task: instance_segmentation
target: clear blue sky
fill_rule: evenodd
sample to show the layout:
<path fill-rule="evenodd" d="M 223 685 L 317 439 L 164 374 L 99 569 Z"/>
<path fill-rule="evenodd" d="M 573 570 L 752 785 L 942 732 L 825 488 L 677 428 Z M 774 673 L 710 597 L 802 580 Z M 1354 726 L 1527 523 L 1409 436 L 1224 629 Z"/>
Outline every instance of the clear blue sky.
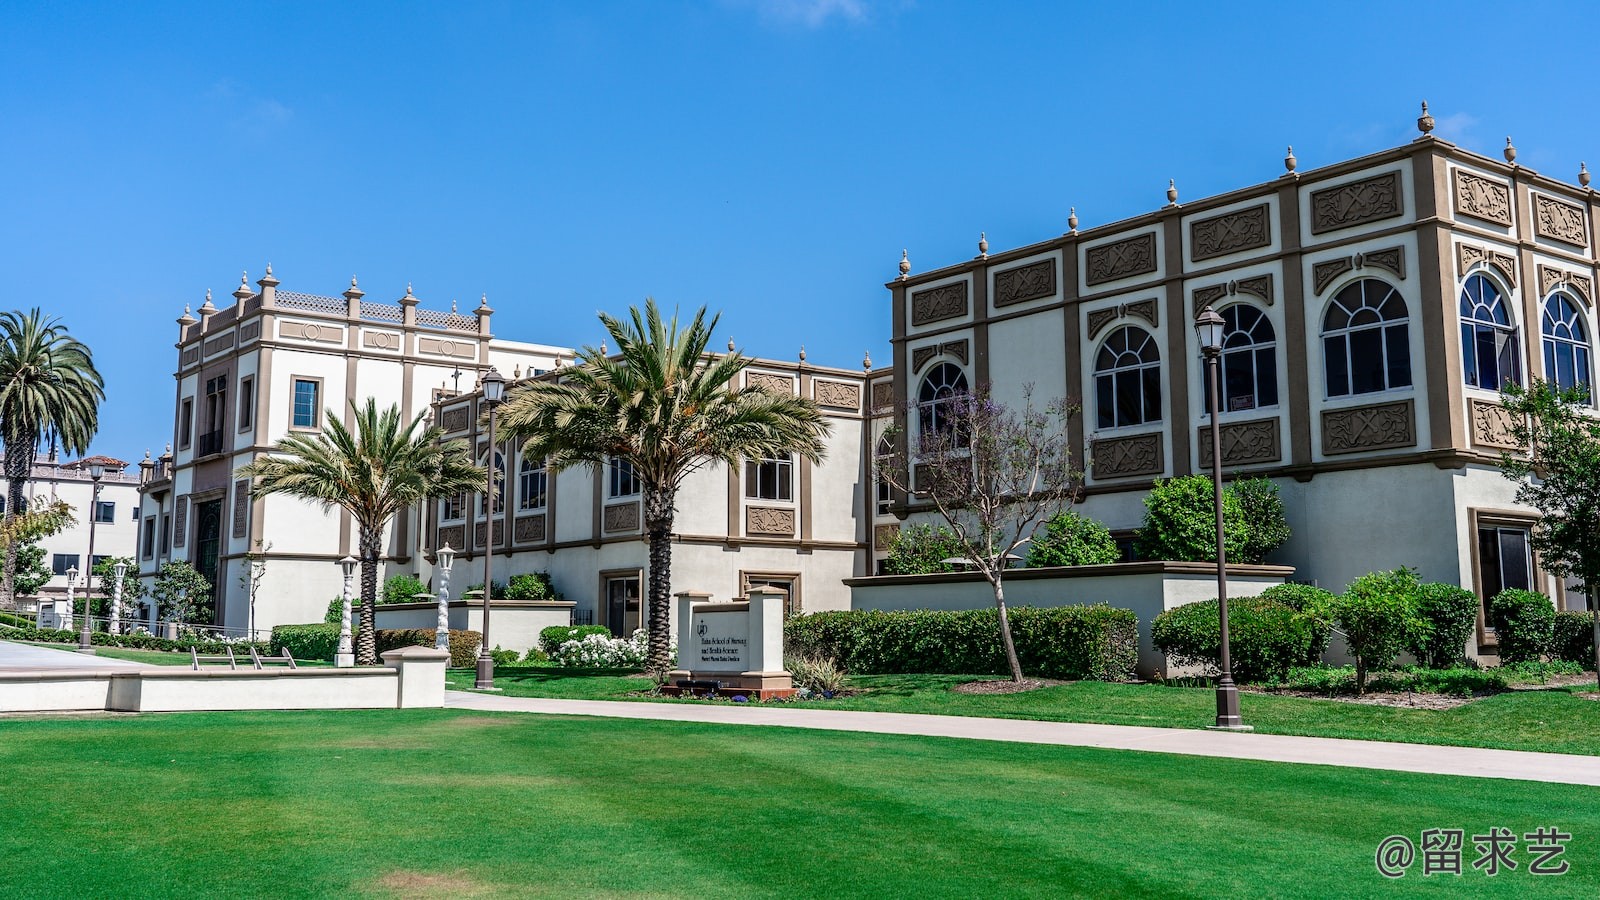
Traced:
<path fill-rule="evenodd" d="M 685 307 L 710 305 L 746 352 L 837 365 L 888 360 L 888 293 L 902 246 L 918 271 L 972 257 L 980 229 L 998 251 L 1062 233 L 1070 204 L 1088 227 L 1162 206 L 1168 177 L 1188 200 L 1277 177 L 1289 143 L 1305 169 L 1410 140 L 1420 99 L 1430 100 L 1441 137 L 1492 155 L 1513 135 L 1523 164 L 1572 181 L 1581 158 L 1600 165 L 1590 98 L 1595 68 L 1580 38 L 1597 20 L 1583 4 L 1312 4 L 962 3 L 844 0 L 571 3 L 51 4 L 10 2 L 0 9 L 0 308 L 45 307 L 92 347 L 109 388 L 96 450 L 132 460 L 170 439 L 176 317 L 210 288 L 225 302 L 245 267 L 254 281 L 269 260 L 285 288 L 334 295 L 357 273 L 371 300 L 396 300 L 410 281 L 429 307 L 488 294 L 500 337 L 572 345 L 598 342 L 597 310 L 619 311 L 649 295 Z"/>

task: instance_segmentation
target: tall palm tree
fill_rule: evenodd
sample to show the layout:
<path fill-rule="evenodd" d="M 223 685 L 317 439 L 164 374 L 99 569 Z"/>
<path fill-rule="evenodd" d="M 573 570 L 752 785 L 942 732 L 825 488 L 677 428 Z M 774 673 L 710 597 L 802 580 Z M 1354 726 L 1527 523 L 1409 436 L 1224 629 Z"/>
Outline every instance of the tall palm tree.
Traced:
<path fill-rule="evenodd" d="M 364 666 L 378 664 L 374 632 L 377 580 L 383 530 L 391 517 L 415 504 L 468 490 L 482 483 L 486 472 L 472 464 L 464 441 L 440 442 L 441 428 L 420 429 L 421 415 L 404 425 L 397 405 L 380 411 L 374 399 L 368 398 L 363 406 L 352 401 L 355 431 L 348 429 L 331 409 L 326 411 L 327 432 L 322 434 L 293 434 L 278 441 L 271 456 L 262 456 L 237 471 L 240 476 L 253 479 L 252 495 L 285 494 L 347 511 L 357 524 L 361 578 L 360 632 L 357 643 L 357 661 Z"/>
<path fill-rule="evenodd" d="M 719 317 L 707 322 L 703 306 L 682 330 L 675 315 L 665 323 L 653 299 L 647 299 L 643 312 L 633 307 L 627 323 L 601 313 L 600 319 L 617 346 L 615 358 L 596 348 L 584 347 L 572 367 L 561 370 L 558 377 L 519 388 L 508 398 L 501 418 L 510 436 L 524 441 L 524 454 L 545 460 L 554 471 L 575 466 L 598 467 L 613 459 L 629 461 L 642 487 L 644 525 L 649 541 L 649 667 L 661 671 L 668 665 L 671 543 L 677 493 L 687 475 L 715 460 L 736 466 L 742 458 L 763 458 L 797 453 L 814 462 L 821 461 L 828 427 L 814 401 L 734 384 L 750 361 L 737 352 L 711 358 L 704 353 Z"/>
<path fill-rule="evenodd" d="M 59 441 L 62 449 L 71 454 L 84 454 L 98 427 L 98 408 L 104 397 L 103 379 L 94 366 L 90 349 L 70 335 L 59 321 L 35 308 L 29 312 L 11 311 L 0 313 L 0 440 L 4 449 L 4 472 L 9 484 L 5 515 L 12 518 L 22 509 L 26 485 L 42 440 Z M 15 545 L 6 546 L 3 575 L 0 579 L 0 601 L 9 606 L 14 603 Z"/>

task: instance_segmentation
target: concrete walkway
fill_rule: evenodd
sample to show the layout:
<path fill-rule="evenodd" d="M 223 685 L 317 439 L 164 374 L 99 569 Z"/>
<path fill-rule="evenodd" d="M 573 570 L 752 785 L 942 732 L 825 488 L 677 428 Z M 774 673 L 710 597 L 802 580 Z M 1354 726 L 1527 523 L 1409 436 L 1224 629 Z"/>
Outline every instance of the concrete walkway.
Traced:
<path fill-rule="evenodd" d="M 44 670 L 97 670 L 112 669 L 128 671 L 148 668 L 145 664 L 131 661 L 78 653 L 74 651 L 0 641 L 0 672 L 34 672 Z"/>
<path fill-rule="evenodd" d="M 754 725 L 959 738 L 1168 753 L 1186 755 L 1390 770 L 1416 773 L 1495 778 L 1600 786 L 1600 757 L 1445 746 L 1186 729 L 1050 722 L 988 718 L 734 705 L 711 705 L 523 698 L 448 690 L 445 703 L 448 708 L 643 719 L 738 725 Z"/>

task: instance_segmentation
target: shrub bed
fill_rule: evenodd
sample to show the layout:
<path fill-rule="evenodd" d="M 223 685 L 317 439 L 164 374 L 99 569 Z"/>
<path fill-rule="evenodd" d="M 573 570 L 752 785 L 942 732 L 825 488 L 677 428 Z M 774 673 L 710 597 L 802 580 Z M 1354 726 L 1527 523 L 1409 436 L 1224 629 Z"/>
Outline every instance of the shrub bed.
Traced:
<path fill-rule="evenodd" d="M 187 653 L 191 648 L 202 653 L 225 653 L 228 647 L 247 654 L 251 642 L 242 639 L 228 640 L 193 638 L 166 639 L 143 633 L 116 635 L 105 632 L 93 632 L 90 640 L 93 645 Z M 8 640 L 76 644 L 80 638 L 77 630 L 0 627 L 0 638 Z M 264 642 L 254 642 L 257 652 L 269 652 L 269 645 Z"/>
<path fill-rule="evenodd" d="M 1240 682 L 1252 683 L 1280 680 L 1292 667 L 1314 665 L 1328 645 L 1330 630 L 1325 620 L 1315 615 L 1301 612 L 1278 600 L 1259 597 L 1238 597 L 1229 601 L 1230 651 L 1233 677 Z M 1219 605 L 1216 599 L 1179 606 L 1158 615 L 1152 623 L 1152 644 L 1180 665 L 1203 665 L 1218 671 L 1220 666 L 1220 624 Z"/>
<path fill-rule="evenodd" d="M 414 646 L 435 647 L 437 629 L 380 629 L 375 632 L 376 649 L 378 653 L 400 648 Z M 449 635 L 450 667 L 459 668 L 475 666 L 481 642 L 481 633 L 474 630 L 450 630 Z M 500 663 L 504 653 L 510 652 L 512 662 L 518 655 L 513 651 L 501 651 L 502 656 L 495 656 L 496 664 Z"/>
<path fill-rule="evenodd" d="M 337 653 L 340 628 L 337 624 L 278 625 L 272 630 L 271 647 L 275 654 L 286 648 L 297 659 L 332 661 Z M 434 647 L 436 629 L 379 629 L 374 633 L 377 653 L 408 646 Z M 475 663 L 481 638 L 481 632 L 451 630 L 450 635 L 450 667 L 472 667 Z M 353 628 L 352 643 L 359 634 L 359 628 Z"/>
<path fill-rule="evenodd" d="M 340 628 L 339 624 L 280 625 L 273 628 L 269 639 L 272 653 L 280 653 L 286 649 L 296 659 L 332 661 L 337 650 Z"/>
<path fill-rule="evenodd" d="M 1007 674 L 995 609 L 963 611 L 836 611 L 796 616 L 785 623 L 785 649 L 792 655 L 830 660 L 858 674 Z M 1138 640 L 1137 617 L 1132 611 L 1105 606 L 1019 607 L 1009 610 L 1015 644 L 1024 671 L 1038 676 L 1116 681 L 1132 679 L 1137 658 Z"/>
<path fill-rule="evenodd" d="M 1564 611 L 1556 613 L 1553 629 L 1553 639 L 1550 653 L 1553 658 L 1578 663 L 1586 667 L 1595 665 L 1594 640 L 1591 613 L 1578 611 Z"/>
<path fill-rule="evenodd" d="M 581 640 L 590 635 L 599 635 L 610 637 L 610 630 L 604 626 L 586 625 L 588 626 L 550 626 L 541 630 L 539 638 L 539 647 L 548 655 L 553 655 L 562 644 L 568 641 Z"/>

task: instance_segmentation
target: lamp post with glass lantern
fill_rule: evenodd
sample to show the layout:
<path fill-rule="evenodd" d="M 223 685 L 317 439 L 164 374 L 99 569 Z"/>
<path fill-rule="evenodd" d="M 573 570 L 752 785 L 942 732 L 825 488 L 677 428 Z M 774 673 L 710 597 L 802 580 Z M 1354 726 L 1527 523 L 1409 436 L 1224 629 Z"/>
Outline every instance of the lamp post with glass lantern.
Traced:
<path fill-rule="evenodd" d="M 340 636 L 335 658 L 335 665 L 340 668 L 353 667 L 355 663 L 351 632 L 352 600 L 354 580 L 359 561 L 352 556 L 348 555 L 339 561 L 343 574 Z"/>
<path fill-rule="evenodd" d="M 449 651 L 448 605 L 450 573 L 456 551 L 446 543 L 436 551 L 438 578 L 438 593 L 437 597 L 438 609 L 436 628 L 436 649 Z"/>
<path fill-rule="evenodd" d="M 123 580 L 128 567 L 126 562 L 119 560 L 113 565 L 114 581 L 110 615 L 109 629 L 112 634 L 119 634 L 121 625 L 120 609 L 123 593 Z"/>
<path fill-rule="evenodd" d="M 96 524 L 98 517 L 98 499 L 101 489 L 101 481 L 105 473 L 105 467 L 99 463 L 90 463 L 89 470 L 93 486 L 92 498 L 90 506 L 90 522 L 88 556 L 88 566 L 86 573 L 84 594 L 85 612 L 81 622 L 77 652 L 87 654 L 95 653 L 91 642 L 94 555 Z"/>
<path fill-rule="evenodd" d="M 1208 305 L 1196 319 L 1195 331 L 1205 358 L 1208 378 L 1211 418 L 1210 422 L 1217 559 L 1217 580 L 1220 638 L 1220 673 L 1217 681 L 1216 718 L 1211 728 L 1226 730 L 1250 730 L 1241 719 L 1238 691 L 1231 674 L 1224 516 L 1220 440 L 1220 362 L 1225 326 L 1224 319 Z"/>
<path fill-rule="evenodd" d="M 484 401 L 488 408 L 487 423 L 487 482 L 485 498 L 484 585 L 482 593 L 482 638 L 476 666 L 475 690 L 493 690 L 494 663 L 490 650 L 490 615 L 492 588 L 492 562 L 494 538 L 493 532 L 495 493 L 495 412 L 505 393 L 505 379 L 491 366 L 481 381 Z"/>

